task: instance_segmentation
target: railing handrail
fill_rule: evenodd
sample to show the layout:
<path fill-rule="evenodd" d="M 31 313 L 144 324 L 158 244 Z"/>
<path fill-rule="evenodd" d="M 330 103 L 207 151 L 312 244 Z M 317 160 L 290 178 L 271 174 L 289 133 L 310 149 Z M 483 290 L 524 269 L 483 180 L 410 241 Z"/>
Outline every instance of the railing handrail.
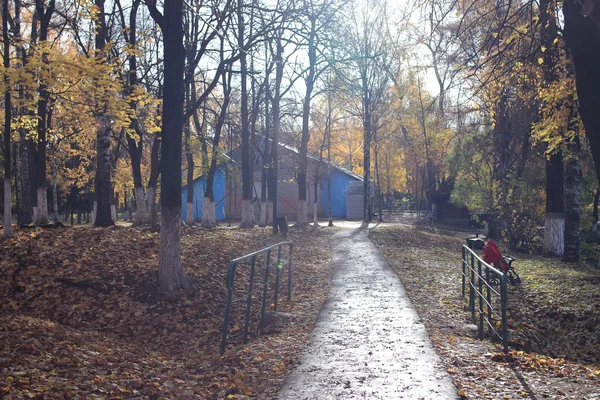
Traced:
<path fill-rule="evenodd" d="M 227 341 L 234 286 L 236 267 L 240 261 L 251 260 L 250 268 L 249 287 L 246 297 L 246 306 L 243 336 L 243 343 L 246 343 L 250 319 L 252 301 L 255 271 L 257 262 L 257 257 L 262 254 L 266 254 L 264 270 L 264 278 L 262 290 L 262 297 L 261 312 L 259 328 L 261 334 L 265 313 L 269 279 L 269 274 L 271 266 L 271 253 L 273 249 L 277 249 L 277 258 L 275 270 L 275 289 L 273 303 L 274 311 L 277 311 L 279 291 L 280 275 L 284 267 L 282 263 L 282 248 L 288 245 L 287 264 L 288 269 L 287 290 L 287 295 L 288 301 L 291 300 L 292 280 L 292 265 L 293 245 L 293 241 L 285 241 L 270 246 L 243 256 L 234 259 L 229 262 L 226 279 L 226 285 L 227 295 L 220 352 L 221 356 L 224 353 Z"/>
<path fill-rule="evenodd" d="M 488 327 L 488 334 L 494 333 L 503 342 L 504 352 L 508 354 L 508 330 L 507 307 L 508 302 L 507 279 L 506 274 L 487 263 L 467 245 L 462 245 L 462 294 L 465 298 L 467 280 L 468 278 L 469 292 L 469 306 L 472 321 L 476 323 L 475 312 L 476 310 L 475 299 L 478 298 L 479 302 L 478 310 L 479 314 L 478 329 L 479 337 L 483 340 L 484 334 L 484 321 Z M 491 301 L 491 291 L 500 296 L 500 314 L 494 312 Z M 500 317 L 502 326 L 502 336 L 497 332 L 493 325 L 493 313 Z M 499 277 L 500 289 L 499 293 L 491 287 L 492 284 L 490 278 L 491 273 Z M 484 284 L 488 292 L 484 296 Z M 484 311 L 484 302 L 487 307 L 487 311 Z M 467 267 L 470 271 L 467 277 Z M 485 269 L 485 275 L 482 273 Z"/>
<path fill-rule="evenodd" d="M 497 275 L 500 276 L 506 275 L 503 272 L 497 269 L 483 260 L 481 257 L 465 244 L 461 246 L 466 249 L 469 252 L 479 261 L 486 267 L 488 268 Z"/>
<path fill-rule="evenodd" d="M 232 277 L 235 272 L 235 265 L 241 261 L 247 260 L 269 251 L 274 248 L 278 248 L 285 245 L 292 245 L 292 241 L 284 241 L 286 242 L 281 242 L 262 249 L 237 258 L 230 261 L 228 267 L 227 275 L 226 280 L 228 290 L 233 283 Z"/>

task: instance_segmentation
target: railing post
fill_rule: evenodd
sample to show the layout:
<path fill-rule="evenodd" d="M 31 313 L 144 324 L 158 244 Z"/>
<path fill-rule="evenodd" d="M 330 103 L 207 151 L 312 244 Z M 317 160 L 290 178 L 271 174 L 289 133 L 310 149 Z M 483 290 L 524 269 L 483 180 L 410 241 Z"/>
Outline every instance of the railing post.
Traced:
<path fill-rule="evenodd" d="M 466 283 L 466 254 L 465 247 L 463 244 L 462 249 L 462 295 L 463 299 L 465 296 L 465 292 L 466 288 L 465 289 Z"/>
<path fill-rule="evenodd" d="M 502 336 L 505 355 L 508 353 L 508 348 L 509 340 L 508 336 L 507 315 L 507 279 L 505 274 L 501 274 L 501 306 L 502 322 L 503 332 Z"/>
<path fill-rule="evenodd" d="M 256 255 L 251 258 L 251 265 L 249 281 L 249 286 L 246 303 L 245 323 L 244 324 L 243 340 L 242 341 L 244 345 L 246 343 L 249 323 L 252 303 L 252 299 L 254 279 L 256 259 Z"/>
<path fill-rule="evenodd" d="M 471 314 L 471 319 L 474 324 L 476 322 L 475 315 L 475 266 L 474 262 L 475 260 L 474 253 L 470 252 L 471 257 L 470 268 L 470 296 L 469 303 Z"/>
<path fill-rule="evenodd" d="M 268 282 L 270 267 L 270 260 L 271 250 L 270 247 L 267 251 L 266 260 L 266 265 L 264 277 L 263 288 L 262 300 L 261 309 L 261 314 L 259 326 L 259 334 L 262 334 L 263 330 L 264 318 L 266 308 L 266 304 L 268 287 Z"/>
<path fill-rule="evenodd" d="M 220 354 L 223 355 L 226 347 L 228 333 L 228 329 L 230 317 L 231 307 L 233 291 L 233 286 L 235 271 L 235 262 L 230 262 L 228 269 L 226 280 L 227 288 L 227 299 L 224 319 L 224 323 L 221 343 Z"/>
<path fill-rule="evenodd" d="M 291 299 L 292 291 L 292 267 L 293 247 L 293 243 L 289 244 L 288 256 L 289 260 L 288 261 L 288 301 L 292 300 Z"/>
<path fill-rule="evenodd" d="M 278 304 L 279 284 L 280 280 L 280 276 L 281 258 L 282 247 L 280 244 L 278 247 L 278 256 L 276 268 L 275 274 L 276 273 L 275 291 L 274 302 L 274 311 L 277 312 Z"/>
<path fill-rule="evenodd" d="M 488 267 L 486 265 L 486 279 L 487 297 L 486 295 L 487 303 L 487 309 L 488 331 L 488 336 L 492 338 L 492 330 L 493 322 L 491 304 L 491 298 L 490 277 L 490 271 Z"/>
<path fill-rule="evenodd" d="M 483 293 L 482 270 L 482 265 L 480 260 L 478 259 L 478 287 L 479 309 L 479 323 L 478 330 L 480 339 L 483 339 L 484 335 L 484 328 L 483 324 L 484 320 L 483 307 Z"/>

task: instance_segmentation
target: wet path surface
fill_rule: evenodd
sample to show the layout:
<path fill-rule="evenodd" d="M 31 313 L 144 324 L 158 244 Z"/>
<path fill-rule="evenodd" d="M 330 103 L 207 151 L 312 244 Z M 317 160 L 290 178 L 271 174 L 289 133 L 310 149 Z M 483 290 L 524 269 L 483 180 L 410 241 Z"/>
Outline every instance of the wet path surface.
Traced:
<path fill-rule="evenodd" d="M 332 237 L 331 242 L 334 255 L 334 269 L 329 296 L 316 324 L 308 345 L 300 359 L 299 365 L 293 370 L 276 398 L 300 400 L 317 399 L 457 399 L 456 389 L 434 350 L 423 325 L 412 307 L 397 275 L 376 247 L 368 238 L 368 231 L 364 229 L 344 229 Z"/>

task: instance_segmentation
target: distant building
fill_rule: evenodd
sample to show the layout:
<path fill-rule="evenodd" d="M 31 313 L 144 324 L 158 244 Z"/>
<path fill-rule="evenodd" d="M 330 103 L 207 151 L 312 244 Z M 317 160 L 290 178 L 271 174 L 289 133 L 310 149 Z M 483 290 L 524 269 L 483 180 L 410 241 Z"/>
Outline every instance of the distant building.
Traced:
<path fill-rule="evenodd" d="M 218 222 L 226 219 L 225 209 L 226 201 L 226 167 L 224 165 L 218 167 L 214 177 L 213 190 L 215 204 L 216 218 Z M 193 197 L 194 219 L 197 222 L 201 220 L 203 208 L 203 202 L 206 186 L 206 176 L 202 175 L 193 181 Z M 188 190 L 187 184 L 182 187 L 182 218 L 185 222 L 187 215 L 187 198 Z"/>
<path fill-rule="evenodd" d="M 299 157 L 299 151 L 294 147 L 280 143 L 278 152 L 279 162 L 278 190 L 279 216 L 286 216 L 292 220 L 296 220 L 298 209 L 298 185 L 296 179 Z M 363 178 L 349 170 L 333 163 L 329 163 L 329 169 L 331 176 L 332 216 L 338 218 L 349 218 L 362 219 L 362 200 L 360 204 L 360 218 L 355 218 L 355 212 L 351 217 L 348 213 L 348 189 L 350 184 L 362 186 Z M 315 182 L 317 167 L 319 171 L 317 190 L 317 201 L 318 217 L 328 217 L 328 181 L 327 177 L 328 163 L 325 159 L 321 163 L 317 157 L 308 155 L 309 162 L 307 174 L 307 208 L 309 219 L 313 213 Z M 229 175 L 227 184 L 230 191 L 226 212 L 230 214 L 238 221 L 241 217 L 242 188 L 241 179 L 241 171 Z M 253 169 L 254 189 L 253 198 L 261 198 L 261 163 L 260 156 L 257 152 L 253 152 L 251 159 Z M 241 150 L 238 148 L 231 152 L 230 156 L 236 163 L 239 169 L 241 164 Z M 262 151 L 265 147 L 266 139 L 258 136 L 256 146 Z M 351 208 L 358 207 L 357 202 L 351 201 Z M 255 209 L 255 215 L 260 210 Z"/>

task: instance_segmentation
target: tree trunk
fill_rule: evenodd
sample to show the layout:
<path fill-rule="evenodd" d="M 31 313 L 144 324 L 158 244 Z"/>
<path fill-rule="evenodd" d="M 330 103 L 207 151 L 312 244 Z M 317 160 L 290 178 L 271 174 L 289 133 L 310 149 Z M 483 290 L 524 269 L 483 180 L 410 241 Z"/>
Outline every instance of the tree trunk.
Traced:
<path fill-rule="evenodd" d="M 96 171 L 95 180 L 96 210 L 94 222 L 94 226 L 98 226 L 102 227 L 115 225 L 112 216 L 111 198 L 112 186 L 111 182 L 110 143 L 110 119 L 105 113 L 106 104 L 97 104 L 98 109 L 95 116 L 97 126 L 96 131 Z M 96 28 L 95 42 L 96 56 L 102 58 L 106 43 L 107 35 L 107 31 L 104 8 L 104 0 L 95 0 L 95 4 L 98 10 L 98 16 L 95 22 Z"/>
<path fill-rule="evenodd" d="M 138 226 L 144 224 L 147 218 L 147 209 L 145 200 L 145 196 L 143 186 L 134 186 L 134 194 L 136 205 L 136 210 L 133 222 L 133 226 Z M 130 196 L 128 196 L 129 200 L 128 203 L 131 204 Z M 131 206 L 128 207 L 131 209 Z M 131 221 L 131 215 L 130 218 Z"/>
<path fill-rule="evenodd" d="M 129 128 L 136 132 L 136 138 L 127 133 L 128 151 L 130 156 L 134 188 L 134 193 L 136 204 L 135 220 L 132 221 L 134 226 L 144 225 L 148 217 L 146 203 L 144 199 L 144 193 L 141 170 L 144 143 L 142 130 L 140 128 L 137 116 L 137 110 L 138 104 L 137 100 L 131 100 L 129 104 L 134 113 Z M 130 48 L 135 49 L 137 45 L 137 16 L 140 0 L 134 0 L 131 6 L 129 18 L 129 27 L 123 26 L 129 32 L 126 36 Z M 129 69 L 128 74 L 129 94 L 135 98 L 135 91 L 138 84 L 137 71 L 137 57 L 135 52 L 128 52 Z M 128 204 L 132 204 L 129 193 L 127 197 Z M 132 220 L 130 215 L 129 220 Z"/>
<path fill-rule="evenodd" d="M 378 200 L 379 209 L 378 218 L 378 222 L 383 222 L 382 211 L 382 195 L 380 183 L 379 164 L 378 160 L 379 152 L 378 146 L 376 145 L 374 150 L 375 162 L 375 169 L 376 191 L 376 197 Z"/>
<path fill-rule="evenodd" d="M 46 188 L 46 157 L 48 108 L 50 95 L 46 82 L 44 80 L 49 68 L 48 51 L 42 51 L 41 59 L 42 59 L 41 69 L 46 71 L 39 76 L 38 90 L 39 96 L 37 104 L 37 143 L 35 155 L 36 176 L 37 188 L 37 207 L 36 224 L 41 225 L 49 222 Z M 53 13 L 55 4 L 53 0 L 46 5 L 43 0 L 36 0 L 36 13 L 40 22 L 39 35 L 39 40 L 40 44 L 46 43 L 47 39 L 50 21 Z"/>
<path fill-rule="evenodd" d="M 97 160 L 95 180 L 96 210 L 94 222 L 94 226 L 106 227 L 114 225 L 111 206 L 111 197 L 112 187 L 110 177 L 111 168 L 110 161 L 110 125 L 109 118 L 103 114 L 98 114 L 96 117 L 97 129 L 96 133 L 97 143 Z"/>
<path fill-rule="evenodd" d="M 17 218 L 19 225 L 27 225 L 32 223 L 32 217 L 31 188 L 29 170 L 29 153 L 28 149 L 30 146 L 26 137 L 25 129 L 20 129 L 19 134 L 20 136 L 18 150 L 17 178 L 18 184 L 18 189 L 20 193 L 18 204 L 18 211 Z"/>
<path fill-rule="evenodd" d="M 552 155 L 546 164 L 546 217 L 543 247 L 543 252 L 549 255 L 562 256 L 564 251 L 564 231 L 565 227 L 564 216 L 563 177 L 563 166 L 562 153 L 559 152 Z"/>
<path fill-rule="evenodd" d="M 599 208 L 600 192 L 600 188 L 599 187 L 596 191 L 594 198 L 593 207 L 593 222 L 595 226 L 598 222 L 599 214 L 598 210 Z"/>
<path fill-rule="evenodd" d="M 563 261 L 570 262 L 577 262 L 580 257 L 580 189 L 582 174 L 579 158 L 580 146 L 578 135 L 574 140 L 568 142 L 569 156 L 566 161 L 565 174 L 565 222 L 564 245 Z"/>
<path fill-rule="evenodd" d="M 331 90 L 328 90 L 328 102 L 327 135 L 327 179 L 328 201 L 328 226 L 333 227 L 332 209 L 331 186 L 331 128 L 332 118 L 331 95 Z"/>
<path fill-rule="evenodd" d="M 210 168 L 207 175 L 206 189 L 204 194 L 203 203 L 203 210 L 201 223 L 203 227 L 207 228 L 211 228 L 217 226 L 216 217 L 216 206 L 214 200 L 214 178 L 216 174 L 217 168 L 217 163 L 216 156 L 213 155 Z"/>
<path fill-rule="evenodd" d="M 205 228 L 212 228 L 217 225 L 216 216 L 216 206 L 214 200 L 211 200 L 211 198 L 205 196 L 203 199 L 203 207 L 202 220 L 201 225 Z"/>
<path fill-rule="evenodd" d="M 370 157 L 371 131 L 370 105 L 366 101 L 365 108 L 364 133 L 364 144 L 363 148 L 364 154 L 364 160 L 363 165 L 364 169 L 363 182 L 363 221 L 368 224 L 371 220 L 371 191 L 370 182 L 371 176 L 370 165 L 371 161 Z"/>
<path fill-rule="evenodd" d="M 147 188 L 145 202 L 146 202 L 150 225 L 152 226 L 156 225 L 157 221 L 156 189 L 160 172 L 160 153 L 161 143 L 160 136 L 156 135 L 154 140 L 151 153 L 150 175 Z"/>
<path fill-rule="evenodd" d="M 157 204 L 156 197 L 157 191 L 156 185 L 150 186 L 150 184 L 147 188 L 145 196 L 145 200 L 148 207 L 149 222 L 151 226 L 155 226 L 157 223 Z"/>
<path fill-rule="evenodd" d="M 600 27 L 597 21 L 600 16 L 600 6 L 592 7 L 592 16 L 582 15 L 582 2 L 577 0 L 565 0 L 563 3 L 564 27 L 566 43 L 572 57 L 575 70 L 579 110 L 589 143 L 595 166 L 597 176 L 600 182 L 600 112 L 600 76 L 597 69 L 600 64 Z"/>
<path fill-rule="evenodd" d="M 281 97 L 280 92 L 283 73 L 283 61 L 282 56 L 283 50 L 281 42 L 281 28 L 276 34 L 276 70 L 274 92 L 272 107 L 273 119 L 273 138 L 271 154 L 272 163 L 272 167 L 269 171 L 270 174 L 268 187 L 269 197 L 272 219 L 272 231 L 273 235 L 278 234 L 278 174 L 279 170 L 278 163 L 278 154 L 280 123 L 280 103 Z"/>
<path fill-rule="evenodd" d="M 3 0 L 2 11 L 3 50 L 3 64 L 5 69 L 4 80 L 5 85 L 4 102 L 4 111 L 5 111 L 3 139 L 4 145 L 4 189 L 3 193 L 4 197 L 4 234 L 4 238 L 10 238 L 14 236 L 12 225 L 12 206 L 11 179 L 11 114 L 12 110 L 10 88 L 9 78 L 7 72 L 10 67 L 10 44 L 8 34 L 8 0 Z"/>
<path fill-rule="evenodd" d="M 193 183 L 194 179 L 194 164 L 193 155 L 191 150 L 190 139 L 190 133 L 189 119 L 184 128 L 185 136 L 185 146 L 187 166 L 187 181 L 186 188 L 187 186 L 186 209 L 186 224 L 190 225 L 194 225 L 194 207 L 193 203 L 194 193 L 194 187 Z M 203 157 L 208 157 L 205 153 Z"/>
<path fill-rule="evenodd" d="M 304 228 L 308 225 L 307 206 L 307 182 L 308 160 L 308 144 L 310 140 L 310 126 L 309 128 L 312 93 L 315 81 L 315 73 L 317 59 L 316 52 L 315 38 L 316 34 L 316 22 L 315 17 L 311 15 L 309 19 L 310 21 L 310 30 L 308 38 L 308 54 L 309 64 L 308 75 L 305 81 L 306 88 L 303 105 L 303 114 L 301 144 L 299 151 L 299 165 L 298 174 L 299 202 L 297 227 Z"/>
<path fill-rule="evenodd" d="M 53 156 L 52 161 L 52 183 L 53 205 L 53 221 L 56 222 L 59 220 L 58 201 L 57 177 L 57 169 L 55 156 Z"/>
<path fill-rule="evenodd" d="M 172 0 L 165 3 L 164 10 L 163 32 L 164 48 L 164 83 L 162 143 L 161 170 L 161 221 L 158 284 L 159 294 L 167 298 L 177 298 L 190 287 L 188 279 L 184 272 L 181 259 L 181 156 L 182 135 L 184 122 L 184 86 L 185 50 L 183 44 L 183 0 Z"/>
<path fill-rule="evenodd" d="M 250 156 L 248 99 L 247 78 L 246 50 L 242 50 L 240 57 L 241 101 L 241 133 L 242 143 L 241 147 L 242 175 L 242 219 L 240 224 L 240 228 L 252 228 L 254 224 L 253 187 L 253 169 L 251 163 Z M 238 22 L 238 45 L 240 49 L 244 49 L 244 30 L 245 26 L 242 11 L 243 0 L 238 0 L 237 10 Z"/>

